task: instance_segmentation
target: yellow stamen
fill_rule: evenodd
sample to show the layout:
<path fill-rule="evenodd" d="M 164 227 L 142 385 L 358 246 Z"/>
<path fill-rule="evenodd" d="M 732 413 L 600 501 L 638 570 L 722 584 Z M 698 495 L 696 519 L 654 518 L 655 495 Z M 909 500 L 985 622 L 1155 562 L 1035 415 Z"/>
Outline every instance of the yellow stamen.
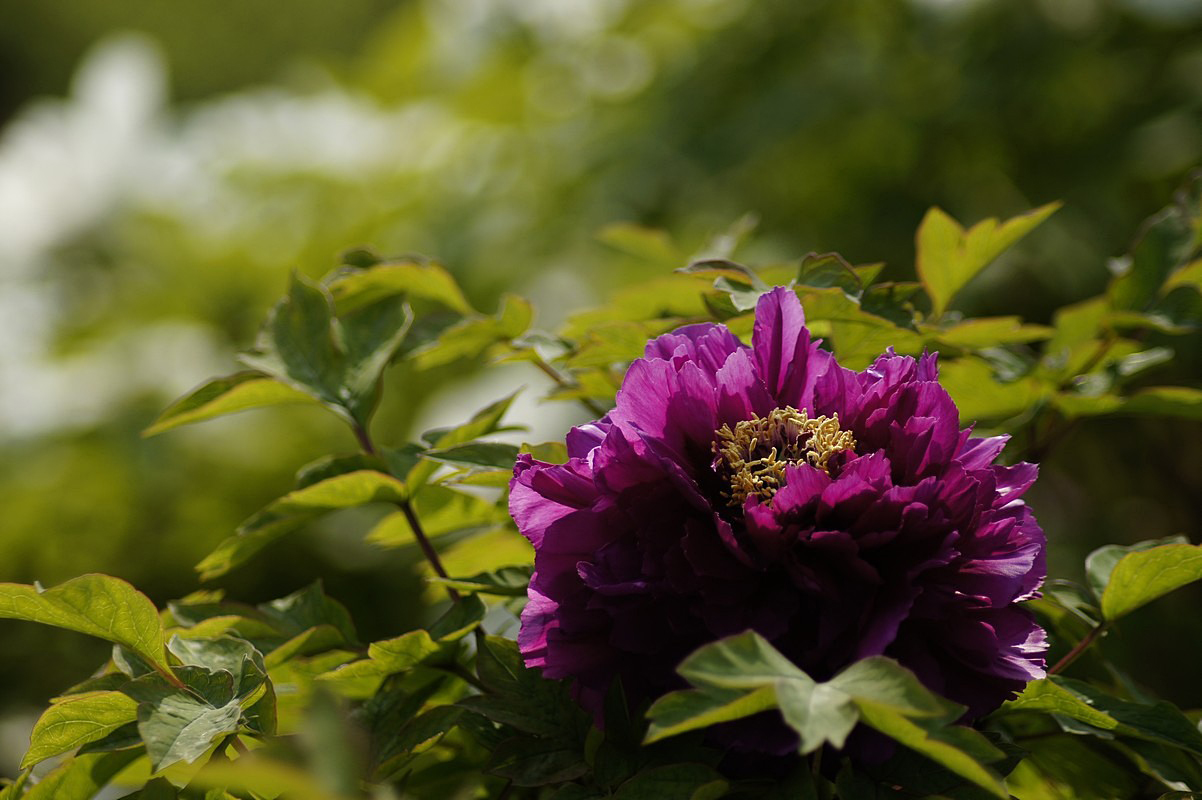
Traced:
<path fill-rule="evenodd" d="M 742 506 L 748 496 L 755 495 L 768 501 L 785 484 L 785 468 L 791 465 L 805 463 L 829 473 L 829 459 L 836 453 L 854 449 L 856 443 L 851 432 L 840 429 L 837 413 L 810 419 L 806 411 L 786 407 L 772 410 L 765 418 L 757 416 L 738 422 L 733 429 L 725 423 L 716 433 L 713 449 L 718 458 L 716 465 L 730 483 L 731 491 L 722 493 L 731 506 Z"/>

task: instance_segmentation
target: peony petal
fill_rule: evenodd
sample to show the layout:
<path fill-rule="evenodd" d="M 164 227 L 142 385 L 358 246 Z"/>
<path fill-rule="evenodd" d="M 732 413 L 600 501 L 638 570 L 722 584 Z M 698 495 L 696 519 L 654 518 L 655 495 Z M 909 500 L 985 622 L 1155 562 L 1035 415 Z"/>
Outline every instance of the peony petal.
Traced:
<path fill-rule="evenodd" d="M 521 454 L 515 464 L 514 477 L 510 483 L 509 511 L 519 530 L 538 549 L 541 545 L 546 529 L 552 524 L 566 515 L 580 509 L 590 507 L 599 497 L 590 466 L 580 459 L 573 459 L 561 466 L 535 461 L 529 454 Z"/>
<path fill-rule="evenodd" d="M 790 289 L 778 287 L 760 297 L 757 304 L 752 344 L 758 372 L 777 407 L 813 408 L 814 387 L 820 373 L 828 368 L 831 356 L 820 351 L 816 343 L 812 342 L 805 324 L 804 313 L 796 294 Z"/>
<path fill-rule="evenodd" d="M 680 328 L 651 340 L 645 348 L 645 358 L 669 361 L 677 366 L 690 362 L 699 365 L 711 375 L 717 372 L 731 354 L 738 350 L 747 348 L 725 326 L 708 323 L 701 323 Z"/>

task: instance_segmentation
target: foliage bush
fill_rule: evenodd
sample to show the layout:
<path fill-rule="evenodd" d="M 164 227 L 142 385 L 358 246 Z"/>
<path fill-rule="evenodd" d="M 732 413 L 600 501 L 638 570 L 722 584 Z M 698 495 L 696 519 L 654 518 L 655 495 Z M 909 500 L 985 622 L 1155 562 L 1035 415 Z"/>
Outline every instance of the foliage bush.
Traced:
<path fill-rule="evenodd" d="M 514 637 L 531 570 L 531 552 L 507 513 L 507 486 L 520 453 L 556 463 L 567 457 L 560 441 L 511 445 L 496 437 L 521 425 L 507 415 L 514 397 L 482 398 L 472 417 L 409 441 L 377 441 L 371 423 L 377 408 L 405 404 L 426 371 L 477 361 L 530 363 L 547 381 L 546 398 L 602 416 L 647 340 L 685 324 L 715 320 L 746 336 L 757 299 L 772 285 L 789 285 L 802 300 L 809 326 L 847 367 L 863 368 L 889 346 L 902 355 L 938 350 L 943 383 L 957 403 L 963 424 L 1013 437 L 1008 460 L 1042 459 L 1081 421 L 1092 417 L 1147 417 L 1169 423 L 1202 418 L 1202 388 L 1156 384 L 1147 377 L 1172 356 L 1162 341 L 1196 339 L 1202 320 L 1202 184 L 1194 183 L 1146 225 L 1101 296 L 1058 309 L 1047 326 L 1013 317 L 967 317 L 956 311 L 956 297 L 991 261 L 1057 210 L 1049 205 L 1004 222 L 989 219 L 966 228 L 937 208 L 927 213 L 916 235 L 918 282 L 880 281 L 881 264 L 853 265 L 832 252 L 749 268 L 734 260 L 747 226 L 737 226 L 693 259 L 673 251 L 661 233 L 632 227 L 610 232 L 624 250 L 664 269 L 571 317 L 557 333 L 535 330 L 530 302 L 508 294 L 492 314 L 475 309 L 443 266 L 416 258 L 384 259 L 360 250 L 318 283 L 296 274 L 242 361 L 245 369 L 203 384 L 163 412 L 148 435 L 240 411 L 293 404 L 320 407 L 346 427 L 358 446 L 299 467 L 293 489 L 251 516 L 196 567 L 204 581 L 241 569 L 272 570 L 272 554 L 289 548 L 290 536 L 330 514 L 378 548 L 421 551 L 427 571 L 420 608 L 396 611 L 426 624 L 364 643 L 350 612 L 316 582 L 274 601 L 248 605 L 215 590 L 196 591 L 160 609 L 124 580 L 91 573 L 55 586 L 0 584 L 0 615 L 88 634 L 112 644 L 112 658 L 90 678 L 63 691 L 37 721 L 21 773 L 0 792 L 0 799 L 89 798 L 110 786 L 138 798 L 554 797 L 563 800 L 598 798 L 838 797 L 1059 798 L 1189 797 L 1202 790 L 1202 739 L 1196 715 L 1152 695 L 1139 680 L 1105 659 L 1104 636 L 1149 602 L 1202 577 L 1202 550 L 1180 538 L 1103 547 L 1088 558 L 1084 585 L 1056 579 L 1027 604 L 1049 632 L 1049 674 L 970 728 L 956 724 L 963 709 L 937 696 L 890 658 L 871 657 L 818 684 L 752 631 L 710 643 L 688 657 L 678 671 L 695 688 L 669 694 L 648 708 L 630 708 L 617 684 L 607 697 L 604 732 L 575 704 L 565 683 L 547 680 L 524 664 Z M 777 708 L 801 737 L 803 755 L 762 765 L 739 764 L 705 735 L 709 726 Z M 835 747 L 858 722 L 901 743 L 888 761 L 854 760 Z M 391 365 L 412 383 L 381 380 Z"/>

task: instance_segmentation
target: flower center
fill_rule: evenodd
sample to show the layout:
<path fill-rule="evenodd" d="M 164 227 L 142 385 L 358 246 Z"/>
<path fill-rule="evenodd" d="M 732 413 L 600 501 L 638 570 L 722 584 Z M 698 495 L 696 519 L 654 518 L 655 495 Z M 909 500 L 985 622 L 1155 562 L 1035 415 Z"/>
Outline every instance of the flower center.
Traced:
<path fill-rule="evenodd" d="M 805 411 L 787 407 L 772 410 L 765 418 L 757 416 L 738 422 L 733 429 L 725 423 L 717 432 L 712 447 L 716 455 L 714 466 L 730 483 L 730 492 L 722 492 L 731 506 L 742 506 L 747 497 L 753 495 L 769 501 L 785 483 L 785 471 L 788 466 L 804 463 L 829 473 L 828 463 L 833 454 L 854 449 L 856 443 L 851 432 L 840 429 L 837 413 L 810 419 Z"/>

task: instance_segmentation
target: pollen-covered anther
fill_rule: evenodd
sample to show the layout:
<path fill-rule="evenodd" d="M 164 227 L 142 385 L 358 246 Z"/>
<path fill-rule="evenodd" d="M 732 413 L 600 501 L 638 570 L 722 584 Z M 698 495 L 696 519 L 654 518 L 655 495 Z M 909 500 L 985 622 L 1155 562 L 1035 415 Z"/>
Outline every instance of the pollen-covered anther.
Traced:
<path fill-rule="evenodd" d="M 856 445 L 852 432 L 840 429 L 838 414 L 809 418 L 806 411 L 787 407 L 772 410 L 766 417 L 755 416 L 737 423 L 733 429 L 726 423 L 717 432 L 712 447 L 716 455 L 714 466 L 730 483 L 730 492 L 722 492 L 731 506 L 742 506 L 748 496 L 754 495 L 769 501 L 785 483 L 785 471 L 788 466 L 804 463 L 829 473 L 829 461 L 835 453 L 853 450 Z"/>

